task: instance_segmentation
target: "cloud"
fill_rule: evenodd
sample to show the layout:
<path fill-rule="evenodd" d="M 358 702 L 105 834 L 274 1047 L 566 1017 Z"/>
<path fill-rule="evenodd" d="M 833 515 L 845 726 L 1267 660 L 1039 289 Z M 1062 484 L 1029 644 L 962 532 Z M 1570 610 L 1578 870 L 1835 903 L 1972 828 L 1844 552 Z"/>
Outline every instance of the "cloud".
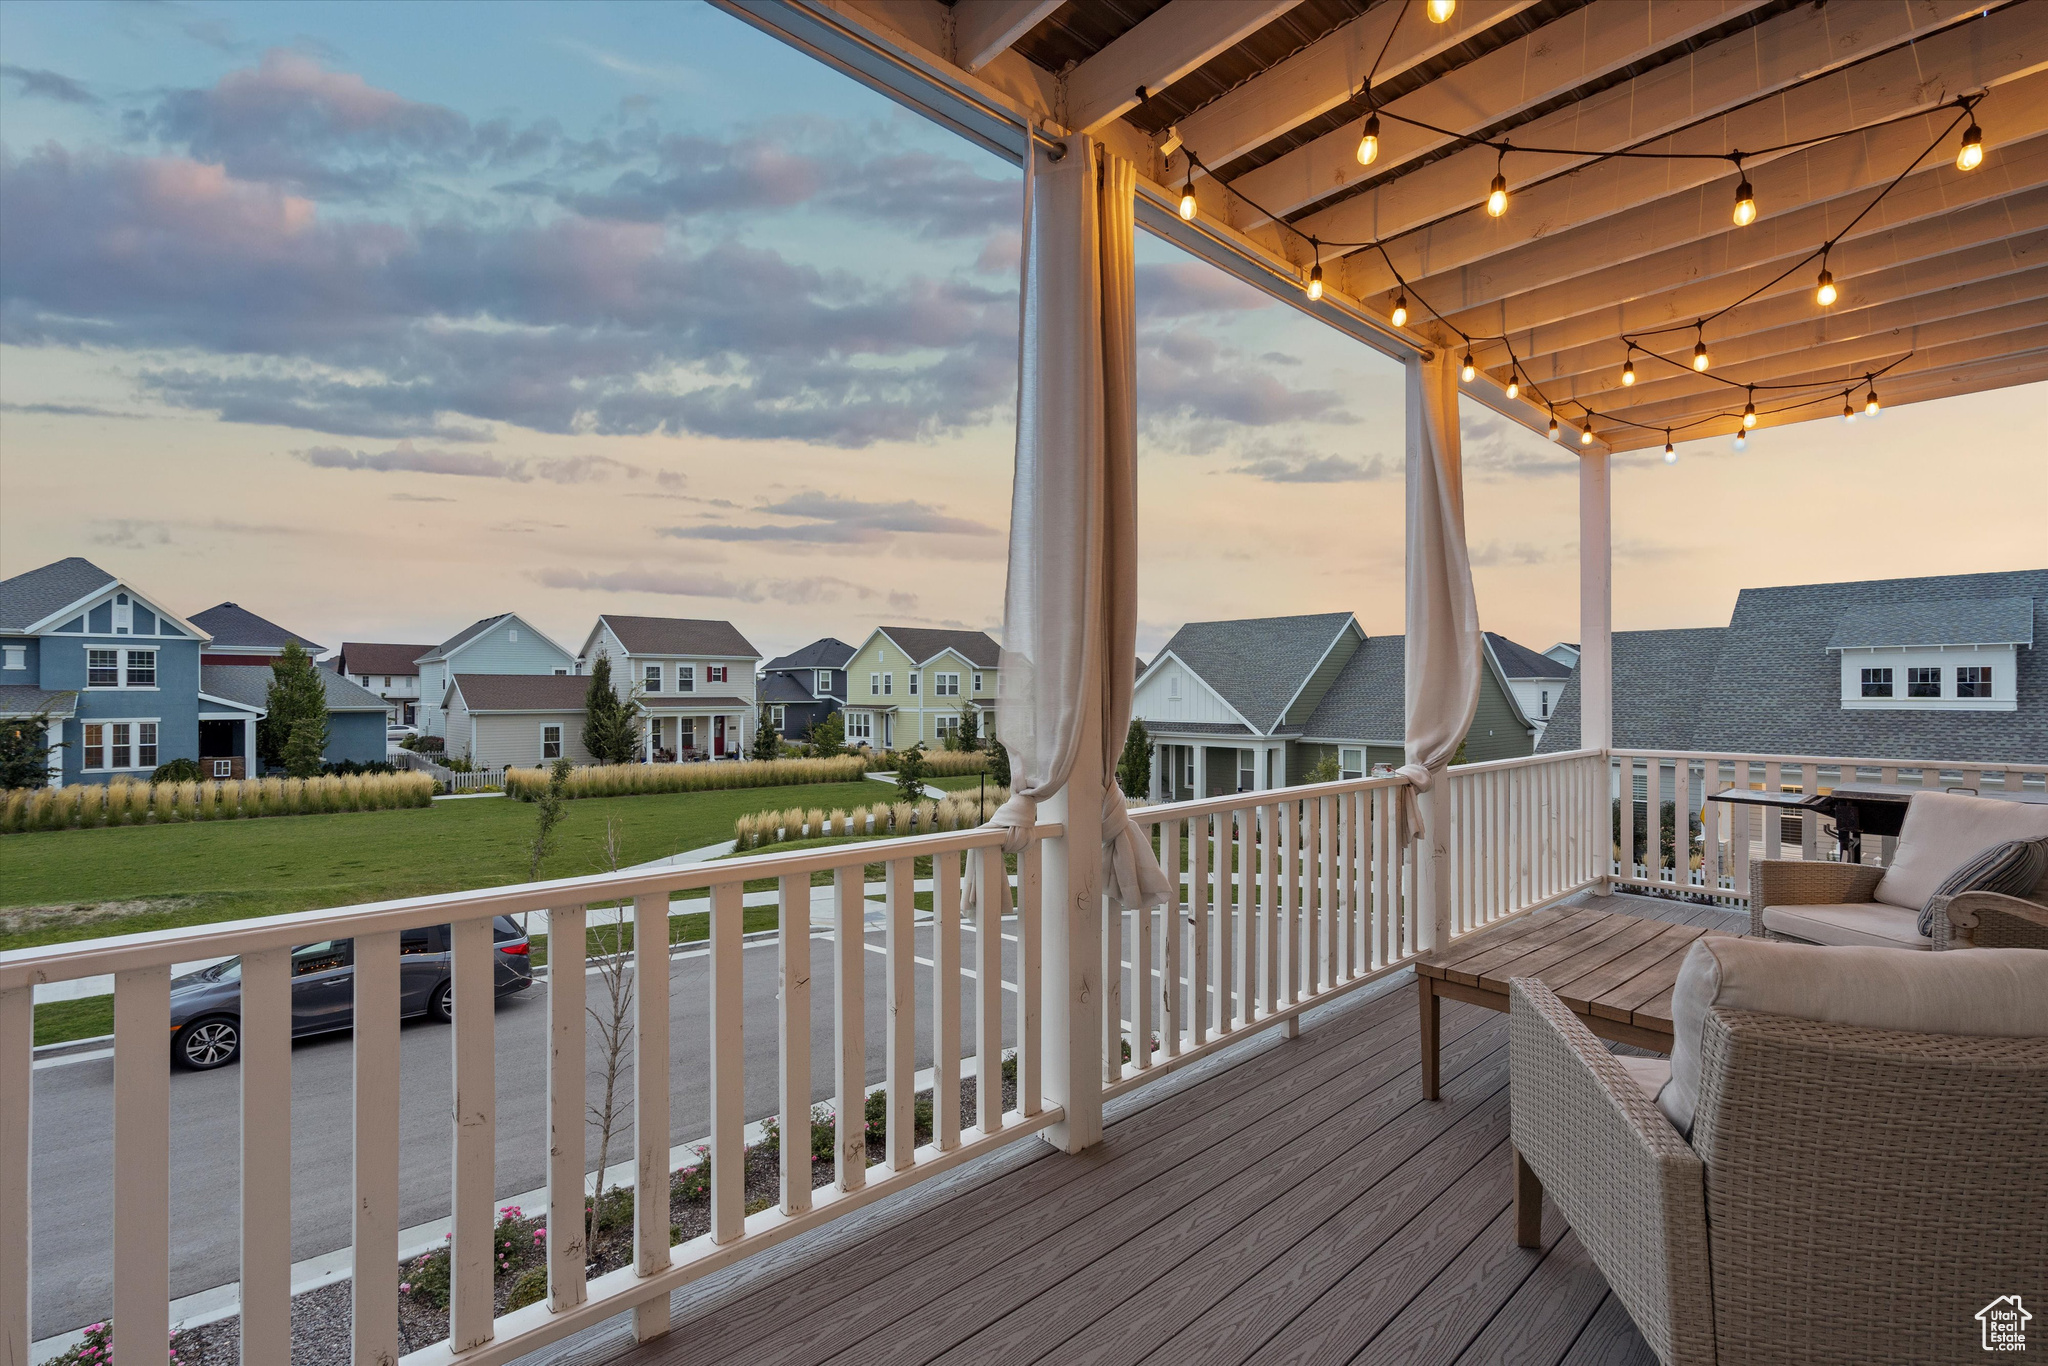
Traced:
<path fill-rule="evenodd" d="M 435 495 L 422 495 L 404 492 L 399 492 L 388 495 L 391 501 L 423 503 L 447 503 L 457 501 L 450 497 Z"/>
<path fill-rule="evenodd" d="M 1264 428 L 1302 421 L 1344 425 L 1354 422 L 1334 390 L 1292 387 L 1261 367 L 1261 363 L 1188 326 L 1142 333 L 1139 338 L 1138 395 L 1142 425 L 1150 438 L 1198 454 L 1219 449 L 1245 428 Z"/>
<path fill-rule="evenodd" d="M 632 479 L 643 477 L 646 471 L 634 464 L 603 455 L 583 455 L 566 458 L 537 460 L 533 464 L 533 474 L 542 479 L 559 484 L 603 483 L 615 474 Z"/>
<path fill-rule="evenodd" d="M 317 468 L 377 471 L 384 473 L 405 471 L 458 476 L 507 479 L 523 482 L 530 479 L 523 461 L 509 460 L 481 452 L 457 452 L 416 448 L 407 440 L 387 452 L 374 453 L 329 446 L 314 447 L 296 453 L 300 459 Z"/>
<path fill-rule="evenodd" d="M 1492 482 L 1515 478 L 1575 474 L 1580 463 L 1573 451 L 1497 414 L 1467 405 L 1461 417 L 1461 461 L 1467 474 Z"/>
<path fill-rule="evenodd" d="M 1276 301 L 1213 266 L 1193 260 L 1160 264 L 1141 264 L 1134 267 L 1136 312 L 1140 323 L 1204 315 L 1224 315 L 1267 308 Z"/>
<path fill-rule="evenodd" d="M 30 414 L 134 420 L 147 420 L 149 415 L 114 410 L 92 405 L 45 403 L 0 402 L 0 411 Z"/>
<path fill-rule="evenodd" d="M 104 103 L 80 82 L 53 71 L 27 68 L 10 64 L 0 64 L 0 77 L 14 82 L 19 95 L 53 100 L 61 103 L 94 106 Z"/>
<path fill-rule="evenodd" d="M 160 521 L 125 519 L 99 519 L 94 524 L 96 529 L 87 537 L 92 544 L 109 547 L 134 549 L 173 544 L 168 524 Z"/>
<path fill-rule="evenodd" d="M 1367 460 L 1335 455 L 1316 455 L 1303 452 L 1258 454 L 1231 468 L 1232 473 L 1246 474 L 1266 482 L 1318 484 L 1375 481 L 1389 477 L 1394 473 L 1383 458 L 1374 456 Z"/>
<path fill-rule="evenodd" d="M 925 534 L 994 536 L 997 529 L 984 523 L 948 515 L 936 506 L 913 501 L 873 502 L 808 491 L 757 508 L 759 514 L 796 519 L 796 525 L 764 524 L 737 526 L 714 523 L 697 526 L 662 528 L 660 534 L 668 537 L 732 542 L 781 542 L 805 544 L 867 545 L 887 541 L 897 534 Z"/>
<path fill-rule="evenodd" d="M 882 597 L 881 592 L 868 586 L 828 575 L 794 579 L 736 579 L 723 574 L 640 568 L 606 572 L 564 568 L 543 568 L 532 572 L 531 578 L 546 587 L 614 593 L 633 592 L 757 603 L 767 599 L 798 606 L 835 603 L 849 598 L 866 601 Z M 903 602 L 915 606 L 915 595 L 891 592 L 888 596 L 892 608 Z"/>
<path fill-rule="evenodd" d="M 1508 567 L 1524 567 L 1550 562 L 1558 558 L 1564 548 L 1538 546 L 1525 543 L 1511 543 L 1491 541 L 1471 549 L 1470 556 L 1472 565 L 1477 568 Z"/>

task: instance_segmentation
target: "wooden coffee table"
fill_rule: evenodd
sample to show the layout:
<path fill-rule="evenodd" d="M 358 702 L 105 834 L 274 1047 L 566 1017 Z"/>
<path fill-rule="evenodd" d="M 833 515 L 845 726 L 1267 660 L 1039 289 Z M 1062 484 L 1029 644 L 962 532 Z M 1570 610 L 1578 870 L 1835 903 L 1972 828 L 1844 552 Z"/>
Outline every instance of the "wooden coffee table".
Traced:
<path fill-rule="evenodd" d="M 1470 935 L 1417 959 L 1423 1089 L 1427 1100 L 1439 1098 L 1440 1001 L 1445 997 L 1507 1012 L 1509 979 L 1519 977 L 1541 980 L 1600 1037 L 1668 1054 L 1672 1046 L 1671 996 L 1680 963 L 1693 941 L 1713 933 L 1701 927 L 1590 909 L 1539 910 Z"/>

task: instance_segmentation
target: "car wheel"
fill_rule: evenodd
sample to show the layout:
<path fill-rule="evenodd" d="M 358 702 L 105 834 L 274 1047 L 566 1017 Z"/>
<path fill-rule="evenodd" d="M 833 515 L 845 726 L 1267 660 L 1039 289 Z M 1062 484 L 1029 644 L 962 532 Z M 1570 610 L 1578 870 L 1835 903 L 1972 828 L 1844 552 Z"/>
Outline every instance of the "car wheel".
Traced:
<path fill-rule="evenodd" d="M 211 1070 L 228 1065 L 238 1057 L 240 1040 L 238 1021 L 231 1018 L 212 1017 L 190 1023 L 179 1031 L 174 1043 L 173 1056 L 176 1063 L 190 1070 Z"/>
<path fill-rule="evenodd" d="M 444 982 L 436 989 L 429 1002 L 428 1011 L 429 1018 L 442 1023 L 453 1023 L 452 983 Z"/>

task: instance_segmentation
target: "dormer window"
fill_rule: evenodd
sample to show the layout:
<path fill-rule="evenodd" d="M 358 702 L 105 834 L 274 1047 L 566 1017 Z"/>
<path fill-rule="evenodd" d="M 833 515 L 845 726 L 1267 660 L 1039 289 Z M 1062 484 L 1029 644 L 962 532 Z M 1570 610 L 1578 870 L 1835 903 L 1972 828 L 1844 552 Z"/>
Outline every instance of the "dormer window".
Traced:
<path fill-rule="evenodd" d="M 1912 698 L 1941 698 L 1942 668 L 1935 666 L 1922 667 L 1908 667 L 1907 672 L 1907 697 Z"/>
<path fill-rule="evenodd" d="M 1989 666 L 1962 666 L 1957 669 L 1957 679 L 1956 696 L 1960 699 L 1989 699 L 1993 697 L 1993 669 Z"/>
<path fill-rule="evenodd" d="M 1863 668 L 1861 672 L 1861 696 L 1867 698 L 1889 698 L 1893 696 L 1893 671 L 1889 668 Z"/>
<path fill-rule="evenodd" d="M 1853 609 L 1838 621 L 1826 648 L 1840 655 L 1841 705 L 1845 709 L 2016 711 L 2015 685 L 2018 650 L 2034 648 L 2035 603 L 2031 597 L 2012 598 L 1875 604 Z"/>
<path fill-rule="evenodd" d="M 26 670 L 26 647 L 21 645 L 9 645 L 4 647 L 4 664 L 0 666 L 8 670 Z"/>

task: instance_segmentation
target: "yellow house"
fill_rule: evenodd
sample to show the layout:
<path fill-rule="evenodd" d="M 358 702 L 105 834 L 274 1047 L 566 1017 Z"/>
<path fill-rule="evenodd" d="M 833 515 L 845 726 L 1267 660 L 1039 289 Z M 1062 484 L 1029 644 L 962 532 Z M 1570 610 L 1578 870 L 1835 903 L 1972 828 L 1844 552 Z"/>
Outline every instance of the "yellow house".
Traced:
<path fill-rule="evenodd" d="M 982 737 L 994 735 L 1000 647 L 985 631 L 887 627 L 874 630 L 847 665 L 846 742 L 881 749 L 904 748 L 920 742 L 936 748 L 958 731 L 964 707 L 971 707 L 977 713 Z"/>

